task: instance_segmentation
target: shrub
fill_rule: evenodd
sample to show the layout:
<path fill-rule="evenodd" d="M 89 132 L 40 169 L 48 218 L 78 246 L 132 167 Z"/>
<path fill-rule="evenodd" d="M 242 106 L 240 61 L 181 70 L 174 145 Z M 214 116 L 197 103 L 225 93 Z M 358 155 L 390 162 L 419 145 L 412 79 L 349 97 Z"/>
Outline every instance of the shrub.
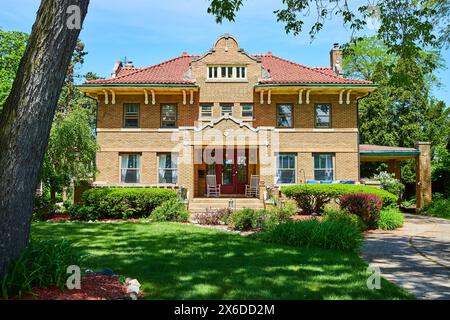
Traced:
<path fill-rule="evenodd" d="M 347 210 L 350 214 L 354 214 L 360 217 L 364 224 L 369 228 L 376 228 L 379 217 L 380 211 L 382 207 L 382 200 L 379 196 L 375 195 L 367 194 L 350 194 L 339 197 L 339 203 L 341 208 Z"/>
<path fill-rule="evenodd" d="M 74 265 L 82 266 L 83 258 L 77 251 L 71 243 L 66 240 L 59 241 L 51 240 L 42 241 L 32 240 L 26 249 L 23 250 L 19 257 L 10 264 L 6 273 L 1 281 L 1 288 L 2 296 L 6 299 L 11 296 L 31 293 L 32 289 L 41 287 L 56 286 L 63 288 L 66 282 L 67 276 L 67 266 Z"/>
<path fill-rule="evenodd" d="M 205 225 L 213 225 L 226 224 L 232 212 L 231 209 L 227 208 L 224 208 L 220 209 L 209 209 L 205 212 L 203 213 L 199 213 L 195 214 L 192 218 L 200 224 Z"/>
<path fill-rule="evenodd" d="M 431 203 L 427 205 L 423 208 L 423 214 L 435 217 L 440 217 L 450 219 L 450 199 L 446 199 L 441 196 L 443 195 L 437 194 L 433 194 L 433 199 Z"/>
<path fill-rule="evenodd" d="M 233 229 L 243 231 L 251 230 L 256 228 L 258 224 L 258 219 L 260 215 L 261 214 L 252 209 L 248 208 L 244 208 L 244 209 L 233 212 L 230 217 L 229 221 Z"/>
<path fill-rule="evenodd" d="M 84 206 L 92 207 L 99 218 L 136 218 L 148 216 L 153 210 L 167 200 L 177 198 L 177 194 L 174 190 L 154 188 L 98 188 L 88 190 L 83 193 L 83 198 Z"/>
<path fill-rule="evenodd" d="M 326 249 L 331 249 L 347 251 L 355 251 L 361 246 L 362 240 L 362 235 L 360 230 L 355 226 L 343 221 L 319 221 L 315 219 L 310 220 L 290 221 L 276 225 L 255 237 L 258 239 L 268 242 L 303 247 L 316 247 Z"/>
<path fill-rule="evenodd" d="M 378 175 L 374 175 L 372 179 L 380 182 L 382 189 L 387 191 L 399 197 L 401 197 L 405 188 L 405 187 L 398 179 L 394 178 L 394 174 L 389 173 L 385 171 L 378 173 Z"/>
<path fill-rule="evenodd" d="M 96 220 L 100 219 L 100 215 L 94 207 L 88 206 L 82 207 L 78 205 L 73 205 L 67 209 L 67 213 L 68 213 L 71 219 L 76 220 L 87 221 L 92 220 Z"/>
<path fill-rule="evenodd" d="M 379 229 L 388 230 L 393 230 L 402 227 L 404 222 L 404 217 L 402 213 L 399 209 L 395 208 L 389 208 L 382 210 L 380 213 L 380 219 L 379 219 L 377 224 Z"/>
<path fill-rule="evenodd" d="M 43 195 L 36 195 L 34 203 L 32 219 L 36 221 L 45 221 L 51 218 L 55 213 L 57 209 L 57 206 L 53 204 L 52 203 L 49 196 Z"/>
<path fill-rule="evenodd" d="M 322 213 L 325 205 L 334 199 L 338 199 L 340 196 L 348 194 L 357 194 L 361 193 L 377 195 L 383 199 L 383 207 L 395 206 L 397 202 L 398 197 L 384 190 L 369 186 L 359 185 L 329 184 L 305 184 L 301 185 L 284 186 L 281 191 L 288 197 L 295 200 L 299 208 L 303 210 L 303 212 L 310 214 L 311 213 Z"/>
<path fill-rule="evenodd" d="M 175 198 L 176 199 L 171 199 L 164 202 L 158 207 L 153 211 L 150 217 L 156 221 L 172 221 L 183 222 L 189 220 L 189 213 L 185 206 L 182 202 Z"/>
<path fill-rule="evenodd" d="M 366 226 L 359 216 L 352 214 L 349 213 L 343 210 L 337 209 L 326 209 L 324 215 L 324 221 L 342 221 L 357 227 L 362 231 L 366 229 Z"/>
<path fill-rule="evenodd" d="M 256 228 L 265 229 L 272 227 L 274 225 L 288 221 L 292 216 L 296 214 L 297 208 L 294 204 L 287 203 L 285 207 L 282 208 L 276 207 L 265 209 L 257 212 L 256 224 Z"/>

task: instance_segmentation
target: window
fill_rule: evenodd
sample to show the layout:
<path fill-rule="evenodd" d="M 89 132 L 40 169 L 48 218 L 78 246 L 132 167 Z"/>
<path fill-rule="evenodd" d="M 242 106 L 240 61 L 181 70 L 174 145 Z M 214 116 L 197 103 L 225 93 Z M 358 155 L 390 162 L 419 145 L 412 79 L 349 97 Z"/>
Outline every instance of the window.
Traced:
<path fill-rule="evenodd" d="M 277 156 L 277 163 L 276 184 L 294 184 L 296 181 L 296 153 L 279 153 Z"/>
<path fill-rule="evenodd" d="M 139 128 L 139 104 L 124 104 L 124 128 Z"/>
<path fill-rule="evenodd" d="M 121 183 L 139 183 L 140 181 L 140 155 L 136 154 L 122 154 L 121 157 Z"/>
<path fill-rule="evenodd" d="M 159 156 L 159 183 L 164 184 L 177 184 L 177 160 L 178 156 L 174 153 L 160 153 Z"/>
<path fill-rule="evenodd" d="M 315 106 L 315 127 L 318 128 L 330 128 L 331 126 L 331 105 L 327 104 L 319 104 Z"/>
<path fill-rule="evenodd" d="M 201 105 L 201 118 L 211 118 L 212 116 L 212 105 Z"/>
<path fill-rule="evenodd" d="M 221 105 L 221 116 L 227 116 L 225 115 L 232 116 L 232 110 L 233 106 L 228 104 L 226 105 Z"/>
<path fill-rule="evenodd" d="M 217 80 L 226 79 L 224 80 L 240 79 L 245 80 L 247 76 L 247 67 L 243 66 L 209 66 L 208 69 L 208 79 L 219 79 Z"/>
<path fill-rule="evenodd" d="M 293 118 L 292 114 L 293 106 L 289 104 L 279 104 L 281 105 L 277 105 L 277 127 L 285 128 L 289 128 L 293 127 Z"/>
<path fill-rule="evenodd" d="M 333 180 L 334 178 L 333 159 L 333 155 L 331 154 L 315 154 L 314 157 L 314 174 L 315 180 Z"/>
<path fill-rule="evenodd" d="M 242 118 L 253 118 L 253 105 L 251 104 L 243 104 L 242 107 Z"/>
<path fill-rule="evenodd" d="M 172 104 L 161 105 L 161 127 L 164 128 L 176 128 L 177 126 L 177 106 Z"/>

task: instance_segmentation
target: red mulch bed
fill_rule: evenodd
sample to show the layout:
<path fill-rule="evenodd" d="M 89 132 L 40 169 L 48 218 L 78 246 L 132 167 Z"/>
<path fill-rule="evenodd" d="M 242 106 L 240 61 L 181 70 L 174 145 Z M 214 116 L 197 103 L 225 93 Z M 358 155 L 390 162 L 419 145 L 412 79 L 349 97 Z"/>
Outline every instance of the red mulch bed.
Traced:
<path fill-rule="evenodd" d="M 55 214 L 53 217 L 47 220 L 49 222 L 61 222 L 70 220 L 70 216 L 67 214 Z"/>
<path fill-rule="evenodd" d="M 66 289 L 62 290 L 56 287 L 42 288 L 34 290 L 33 294 L 14 298 L 10 298 L 13 300 L 115 300 L 130 299 L 127 293 L 127 289 L 125 284 L 121 284 L 117 276 L 103 275 L 91 274 L 83 277 L 81 281 L 81 290 L 76 290 L 78 289 L 70 290 Z"/>

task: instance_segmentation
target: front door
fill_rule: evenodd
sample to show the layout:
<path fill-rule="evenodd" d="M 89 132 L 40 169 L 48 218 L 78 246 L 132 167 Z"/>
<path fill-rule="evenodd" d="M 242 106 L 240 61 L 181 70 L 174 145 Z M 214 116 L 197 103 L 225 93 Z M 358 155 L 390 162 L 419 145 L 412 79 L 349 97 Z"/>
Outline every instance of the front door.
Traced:
<path fill-rule="evenodd" d="M 216 168 L 216 174 L 218 178 L 218 183 L 222 184 L 221 191 L 224 194 L 245 194 L 245 185 L 247 182 L 247 176 L 248 154 L 247 150 L 242 148 L 236 149 L 228 149 L 224 150 L 223 155 L 223 160 L 222 164 L 218 164 Z"/>

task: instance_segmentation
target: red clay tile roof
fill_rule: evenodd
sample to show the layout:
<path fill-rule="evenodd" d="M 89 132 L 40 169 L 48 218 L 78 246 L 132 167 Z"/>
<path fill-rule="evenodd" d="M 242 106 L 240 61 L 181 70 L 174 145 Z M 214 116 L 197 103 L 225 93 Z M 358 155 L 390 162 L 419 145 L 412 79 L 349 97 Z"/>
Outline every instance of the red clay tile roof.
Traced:
<path fill-rule="evenodd" d="M 127 70 L 124 72 L 121 71 L 115 78 L 94 80 L 86 82 L 86 84 L 194 84 L 194 81 L 185 79 L 184 76 L 188 69 L 193 57 L 188 55 L 183 55 L 176 58 L 145 68 L 138 69 L 137 67 L 135 71 Z"/>
<path fill-rule="evenodd" d="M 373 84 L 372 82 L 363 80 L 348 79 L 336 75 L 334 71 L 326 67 L 309 67 L 290 61 L 280 58 L 271 54 L 264 55 L 253 55 L 257 58 L 261 59 L 262 66 L 269 72 L 270 78 L 260 80 L 260 84 L 360 84 Z M 119 73 L 115 78 L 87 81 L 86 84 L 186 84 L 193 85 L 196 81 L 185 78 L 185 75 L 188 70 L 193 59 L 198 56 L 183 53 L 181 56 L 146 68 L 134 68 L 126 67 L 121 69 Z"/>
<path fill-rule="evenodd" d="M 369 81 L 343 78 L 334 73 L 331 69 L 320 67 L 319 68 L 309 67 L 290 61 L 281 58 L 273 55 L 256 55 L 256 57 L 261 58 L 263 66 L 270 74 L 271 78 L 262 80 L 259 82 L 262 84 L 289 84 L 293 83 L 304 84 L 314 83 L 321 84 L 374 84 Z"/>
<path fill-rule="evenodd" d="M 396 147 L 387 146 L 371 145 L 364 145 L 364 144 L 359 146 L 359 150 L 361 151 L 378 152 L 401 152 L 412 151 L 416 151 L 418 150 L 414 148 Z"/>

